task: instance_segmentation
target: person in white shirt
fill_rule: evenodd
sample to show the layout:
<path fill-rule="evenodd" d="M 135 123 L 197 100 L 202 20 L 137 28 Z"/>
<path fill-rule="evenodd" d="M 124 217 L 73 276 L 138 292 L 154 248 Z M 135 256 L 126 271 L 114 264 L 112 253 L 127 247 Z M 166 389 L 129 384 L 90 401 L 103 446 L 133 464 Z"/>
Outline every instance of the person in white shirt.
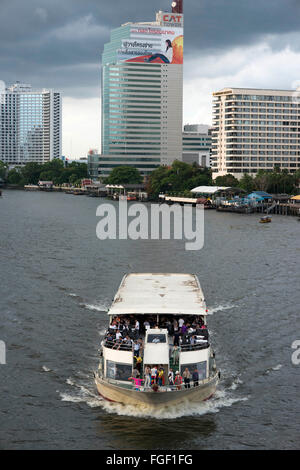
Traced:
<path fill-rule="evenodd" d="M 151 385 L 151 371 L 149 366 L 146 366 L 145 369 L 145 379 L 144 386 L 146 387 L 150 387 Z"/>
<path fill-rule="evenodd" d="M 164 53 L 160 53 L 152 54 L 149 58 L 145 58 L 144 61 L 147 62 L 151 62 L 158 58 L 159 58 L 165 63 L 172 63 L 173 57 L 173 50 L 171 40 L 168 39 L 165 41 L 166 45 L 166 51 L 165 49 Z"/>
<path fill-rule="evenodd" d="M 122 335 L 120 331 L 118 330 L 117 329 L 116 335 L 116 339 L 117 341 L 121 339 L 122 337 Z"/>
<path fill-rule="evenodd" d="M 156 376 L 157 370 L 156 366 L 153 366 L 151 369 L 151 384 L 157 383 L 156 382 Z"/>
<path fill-rule="evenodd" d="M 182 318 L 180 318 L 178 322 L 179 326 L 180 329 L 184 323 L 184 319 Z"/>

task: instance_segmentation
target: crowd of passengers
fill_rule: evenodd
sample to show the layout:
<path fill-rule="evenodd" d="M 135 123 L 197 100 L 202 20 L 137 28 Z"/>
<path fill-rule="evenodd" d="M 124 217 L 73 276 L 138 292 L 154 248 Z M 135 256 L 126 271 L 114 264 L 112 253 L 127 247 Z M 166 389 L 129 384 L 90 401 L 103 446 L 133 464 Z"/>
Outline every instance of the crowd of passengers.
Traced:
<path fill-rule="evenodd" d="M 184 345 L 194 345 L 202 341 L 208 341 L 208 331 L 202 316 L 191 316 L 187 315 L 181 316 L 165 316 L 147 315 L 138 316 L 132 315 L 123 315 L 113 317 L 105 338 L 107 342 L 111 343 L 113 349 L 132 349 L 136 356 L 142 356 L 144 345 L 144 340 L 145 332 L 149 329 L 167 329 L 170 338 L 175 350 Z"/>
<path fill-rule="evenodd" d="M 163 367 L 155 365 L 151 366 L 146 366 L 144 370 L 144 379 L 141 378 L 141 362 L 137 361 L 131 377 L 128 379 L 133 381 L 133 383 L 138 391 L 142 385 L 146 388 L 152 387 L 153 391 L 158 391 L 159 387 L 165 386 L 166 385 L 175 386 L 177 390 L 181 390 L 184 385 L 184 388 L 190 388 L 192 382 L 194 387 L 199 385 L 199 374 L 197 368 L 192 371 L 191 372 L 187 366 L 181 375 L 179 371 L 174 372 L 172 368 L 169 369 L 168 378 Z"/>

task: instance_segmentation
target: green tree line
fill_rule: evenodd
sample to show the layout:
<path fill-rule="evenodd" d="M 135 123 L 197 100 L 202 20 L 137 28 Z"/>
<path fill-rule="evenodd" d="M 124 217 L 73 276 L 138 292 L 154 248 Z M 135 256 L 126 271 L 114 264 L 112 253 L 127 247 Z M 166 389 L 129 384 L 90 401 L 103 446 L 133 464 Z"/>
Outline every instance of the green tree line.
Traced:
<path fill-rule="evenodd" d="M 239 181 L 234 175 L 229 174 L 213 179 L 213 175 L 210 168 L 201 168 L 196 163 L 190 164 L 179 161 L 174 161 L 171 166 L 161 166 L 151 172 L 147 185 L 147 191 L 151 199 L 156 199 L 160 193 L 167 193 L 171 195 L 179 194 L 183 195 L 190 196 L 190 190 L 198 186 L 208 186 L 212 185 L 233 187 L 240 188 L 249 193 L 255 190 L 265 191 L 274 194 L 284 193 L 289 194 L 297 194 L 300 177 L 300 169 L 290 175 L 287 170 L 280 171 L 277 167 L 272 172 L 268 171 L 260 170 L 254 177 L 246 173 Z M 106 179 L 102 179 L 105 184 L 114 184 L 137 183 L 142 182 L 142 178 L 139 172 L 136 168 L 125 166 L 121 166 L 115 168 Z"/>
<path fill-rule="evenodd" d="M 60 185 L 64 183 L 79 184 L 82 179 L 87 177 L 87 164 L 75 161 L 64 167 L 64 162 L 58 159 L 54 159 L 51 161 L 41 164 L 33 162 L 29 162 L 24 166 L 20 168 L 14 168 L 8 171 L 6 165 L 0 161 L 0 177 L 9 184 L 21 186 L 29 184 L 36 185 L 39 180 L 46 181 L 52 181 L 56 185 Z"/>

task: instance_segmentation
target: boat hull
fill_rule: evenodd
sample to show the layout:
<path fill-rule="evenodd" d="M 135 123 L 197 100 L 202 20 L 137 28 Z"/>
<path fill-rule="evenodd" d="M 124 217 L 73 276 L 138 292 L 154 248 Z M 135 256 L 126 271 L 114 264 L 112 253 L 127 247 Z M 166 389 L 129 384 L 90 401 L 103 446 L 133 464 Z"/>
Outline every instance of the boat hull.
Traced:
<path fill-rule="evenodd" d="M 143 391 L 123 388 L 120 386 L 109 383 L 96 375 L 95 380 L 98 392 L 103 398 L 109 401 L 121 403 L 128 405 L 145 405 L 157 407 L 162 407 L 170 405 L 176 405 L 185 402 L 201 402 L 210 398 L 215 393 L 219 378 L 217 373 L 216 375 L 206 381 L 198 386 L 185 389 L 184 386 L 181 390 L 175 391 L 160 391 L 156 392 L 152 391 Z"/>

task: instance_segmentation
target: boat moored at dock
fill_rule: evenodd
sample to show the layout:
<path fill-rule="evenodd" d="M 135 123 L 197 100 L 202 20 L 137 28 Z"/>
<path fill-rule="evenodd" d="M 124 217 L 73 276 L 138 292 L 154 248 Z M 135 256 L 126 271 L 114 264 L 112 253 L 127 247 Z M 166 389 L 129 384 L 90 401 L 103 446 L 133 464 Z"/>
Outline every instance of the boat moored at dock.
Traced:
<path fill-rule="evenodd" d="M 157 407 L 173 405 L 187 401 L 200 402 L 209 398 L 215 393 L 220 375 L 216 367 L 215 356 L 210 345 L 210 339 L 206 321 L 208 312 L 203 294 L 197 276 L 190 274 L 158 273 L 134 273 L 125 275 L 109 311 L 109 326 L 100 349 L 100 364 L 95 376 L 95 381 L 99 394 L 107 400 L 132 405 L 142 404 Z"/>

